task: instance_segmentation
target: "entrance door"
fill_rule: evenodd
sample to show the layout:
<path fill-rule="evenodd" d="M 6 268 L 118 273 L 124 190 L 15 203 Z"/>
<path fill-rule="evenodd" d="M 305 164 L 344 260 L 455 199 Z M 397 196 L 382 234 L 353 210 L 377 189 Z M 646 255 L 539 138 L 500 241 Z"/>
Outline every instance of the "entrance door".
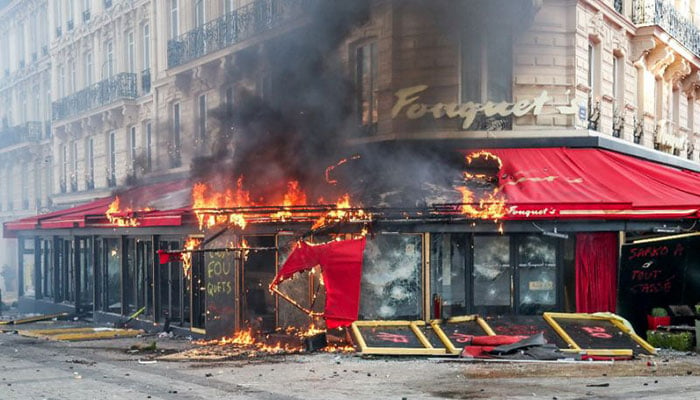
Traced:
<path fill-rule="evenodd" d="M 189 309 L 189 285 L 185 285 L 181 262 L 170 262 L 172 263 L 162 264 L 159 267 L 158 289 L 159 305 L 157 312 L 158 321 L 163 322 L 168 320 L 172 323 L 182 325 L 190 320 Z M 183 247 L 179 240 L 161 240 L 158 248 L 166 250 L 179 250 Z"/>
<path fill-rule="evenodd" d="M 270 294 L 268 287 L 275 275 L 276 252 L 272 250 L 264 251 L 251 251 L 243 262 L 243 269 L 241 283 L 241 319 L 243 327 L 249 327 L 256 331 L 269 332 L 276 328 L 276 305 L 275 298 Z M 250 247 L 266 247 L 275 248 L 275 236 L 246 236 L 244 238 Z"/>
<path fill-rule="evenodd" d="M 444 318 L 475 313 L 486 315 L 514 314 L 533 315 L 560 309 L 562 280 L 559 266 L 563 264 L 562 255 L 563 242 L 559 239 L 535 235 L 480 235 L 431 233 L 430 268 L 431 318 Z"/>

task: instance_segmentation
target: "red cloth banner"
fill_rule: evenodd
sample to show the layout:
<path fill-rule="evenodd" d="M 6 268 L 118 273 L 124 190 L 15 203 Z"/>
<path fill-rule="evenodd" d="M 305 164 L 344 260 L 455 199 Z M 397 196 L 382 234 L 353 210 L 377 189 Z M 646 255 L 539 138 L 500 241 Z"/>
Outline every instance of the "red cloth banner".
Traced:
<path fill-rule="evenodd" d="M 616 312 L 618 245 L 618 238 L 616 233 L 608 232 L 598 232 L 596 233 L 580 233 L 576 235 L 576 261 L 575 268 L 576 290 L 576 311 L 580 313 L 609 312 Z"/>
<path fill-rule="evenodd" d="M 360 288 L 363 254 L 366 242 L 365 238 L 341 241 L 335 241 L 319 245 L 311 245 L 305 242 L 299 242 L 296 247 L 282 266 L 271 284 L 272 287 L 276 286 L 283 280 L 290 278 L 296 273 L 308 270 L 318 265 L 321 267 L 326 293 L 324 316 L 327 329 L 331 329 L 349 325 L 357 319 L 359 308 Z"/>

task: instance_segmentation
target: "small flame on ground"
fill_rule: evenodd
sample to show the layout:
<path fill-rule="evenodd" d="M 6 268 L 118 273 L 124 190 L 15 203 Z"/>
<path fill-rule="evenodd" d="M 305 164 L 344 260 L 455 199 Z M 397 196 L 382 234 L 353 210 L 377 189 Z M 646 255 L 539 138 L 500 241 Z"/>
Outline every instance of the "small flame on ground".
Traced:
<path fill-rule="evenodd" d="M 304 347 L 301 344 L 285 343 L 278 341 L 273 344 L 269 344 L 264 341 L 258 340 L 252 330 L 250 328 L 236 332 L 234 336 L 211 340 L 205 340 L 195 341 L 194 344 L 205 346 L 231 346 L 248 350 L 248 356 L 253 357 L 263 354 L 280 354 L 299 353 L 304 351 Z M 313 323 L 305 331 L 294 327 L 279 330 L 291 338 L 295 338 L 300 342 L 307 338 L 327 332 L 326 330 L 317 327 Z M 354 352 L 355 348 L 349 345 L 331 344 L 320 350 L 332 353 L 347 353 Z"/>
<path fill-rule="evenodd" d="M 105 214 L 108 220 L 114 225 L 122 227 L 134 227 L 139 226 L 139 221 L 135 217 L 116 216 L 113 214 L 128 213 L 132 212 L 131 208 L 123 211 L 120 208 L 120 200 L 119 196 L 116 196 L 114 201 L 110 204 Z"/>

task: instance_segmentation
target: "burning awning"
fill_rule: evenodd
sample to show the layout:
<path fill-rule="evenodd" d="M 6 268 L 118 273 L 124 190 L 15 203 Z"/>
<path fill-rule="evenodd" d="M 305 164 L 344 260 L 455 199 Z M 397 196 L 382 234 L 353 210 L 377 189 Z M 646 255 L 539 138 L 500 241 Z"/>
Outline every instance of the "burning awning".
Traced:
<path fill-rule="evenodd" d="M 501 165 L 498 174 L 498 186 L 506 201 L 506 219 L 551 219 L 574 218 L 633 219 L 681 218 L 696 217 L 700 209 L 700 174 L 601 149 L 540 148 L 486 149 L 500 159 Z"/>
<path fill-rule="evenodd" d="M 67 209 L 4 223 L 4 237 L 13 237 L 18 231 L 29 230 L 83 228 L 113 228 L 122 226 L 143 227 L 166 226 L 179 226 L 183 224 L 183 217 L 190 212 L 191 195 L 190 184 L 188 180 L 178 180 L 131 188 L 117 194 L 96 200 Z M 110 213 L 106 212 L 111 209 Z"/>

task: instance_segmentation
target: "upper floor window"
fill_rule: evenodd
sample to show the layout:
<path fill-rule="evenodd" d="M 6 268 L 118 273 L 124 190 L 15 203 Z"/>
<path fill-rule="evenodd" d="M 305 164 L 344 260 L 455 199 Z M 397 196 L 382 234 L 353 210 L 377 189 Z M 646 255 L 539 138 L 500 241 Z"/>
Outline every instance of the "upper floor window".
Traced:
<path fill-rule="evenodd" d="M 175 103 L 172 107 L 172 130 L 171 143 L 170 147 L 169 152 L 171 159 L 171 168 L 176 168 L 181 166 L 181 136 L 180 113 L 180 103 Z"/>
<path fill-rule="evenodd" d="M 91 16 L 90 14 L 91 4 L 91 0 L 83 0 L 82 12 L 82 16 L 83 22 L 85 22 L 89 21 Z"/>
<path fill-rule="evenodd" d="M 93 65 L 92 54 L 91 52 L 87 52 L 86 54 L 85 52 L 85 69 L 84 73 L 85 79 L 85 86 L 90 86 L 93 82 Z"/>
<path fill-rule="evenodd" d="M 588 54 L 587 58 L 588 64 L 588 76 L 587 83 L 590 90 L 590 96 L 596 99 L 600 97 L 600 44 L 592 41 L 588 45 Z"/>
<path fill-rule="evenodd" d="M 224 13 L 227 14 L 233 12 L 235 8 L 235 0 L 221 0 L 223 1 L 223 5 Z"/>
<path fill-rule="evenodd" d="M 359 125 L 365 134 L 372 134 L 376 133 L 378 118 L 378 95 L 377 90 L 378 62 L 377 41 L 372 41 L 356 47 L 355 52 L 355 81 L 357 97 L 356 100 L 356 111 Z"/>
<path fill-rule="evenodd" d="M 152 167 L 152 148 L 153 144 L 152 131 L 152 127 L 151 122 L 147 122 L 145 126 L 145 142 L 146 150 L 146 165 L 147 171 L 151 171 Z"/>
<path fill-rule="evenodd" d="M 461 103 L 473 102 L 482 104 L 489 101 L 496 102 L 512 102 L 513 75 L 512 48 L 512 37 L 509 29 L 501 27 L 474 25 L 466 29 L 463 33 L 461 47 Z M 467 130 L 500 130 L 512 128 L 512 118 L 499 116 L 485 117 L 481 112 Z"/>
<path fill-rule="evenodd" d="M 130 159 L 131 163 L 132 173 L 136 173 L 137 150 L 137 133 L 136 126 L 132 126 L 130 129 L 130 135 L 129 139 L 130 145 Z"/>
<path fill-rule="evenodd" d="M 94 189 L 94 174 L 95 170 L 94 155 L 94 137 L 88 138 L 87 147 L 86 161 L 87 165 L 86 178 L 86 186 L 88 190 Z"/>
<path fill-rule="evenodd" d="M 126 51 L 127 71 L 132 73 L 135 72 L 135 62 L 134 35 L 133 31 L 129 31 L 126 36 Z"/>
<path fill-rule="evenodd" d="M 106 67 L 106 77 L 111 77 L 114 73 L 114 55 L 113 42 L 109 40 L 106 44 L 106 49 L 105 64 L 103 65 L 103 69 L 102 73 L 104 78 L 105 72 Z"/>
<path fill-rule="evenodd" d="M 107 176 L 107 184 L 110 188 L 116 186 L 116 134 L 114 131 L 110 131 L 108 138 L 108 152 L 109 152 Z"/>
<path fill-rule="evenodd" d="M 142 29 L 143 37 L 143 70 L 150 69 L 150 45 L 151 47 L 150 39 L 150 26 L 147 22 L 146 24 L 144 24 Z"/>
<path fill-rule="evenodd" d="M 205 6 L 206 4 L 204 0 L 195 0 L 195 25 L 196 27 L 200 27 L 204 25 L 206 21 L 206 15 Z"/>
<path fill-rule="evenodd" d="M 613 97 L 618 104 L 622 106 L 624 102 L 624 82 L 625 84 L 624 58 L 620 55 L 613 55 L 613 71 L 612 76 L 613 82 L 612 93 Z"/>
<path fill-rule="evenodd" d="M 65 70 L 63 65 L 61 65 L 60 67 L 59 65 L 58 80 L 58 98 L 62 98 L 65 97 Z"/>
<path fill-rule="evenodd" d="M 199 96 L 198 101 L 198 138 L 200 147 L 202 147 L 206 144 L 207 114 L 208 113 L 207 106 L 207 96 L 204 94 Z"/>
<path fill-rule="evenodd" d="M 76 61 L 72 60 L 69 63 L 69 89 L 70 93 L 74 93 L 76 90 L 76 67 L 75 62 Z"/>
<path fill-rule="evenodd" d="M 179 34 L 179 0 L 170 0 L 170 38 L 172 39 L 176 38 Z"/>

